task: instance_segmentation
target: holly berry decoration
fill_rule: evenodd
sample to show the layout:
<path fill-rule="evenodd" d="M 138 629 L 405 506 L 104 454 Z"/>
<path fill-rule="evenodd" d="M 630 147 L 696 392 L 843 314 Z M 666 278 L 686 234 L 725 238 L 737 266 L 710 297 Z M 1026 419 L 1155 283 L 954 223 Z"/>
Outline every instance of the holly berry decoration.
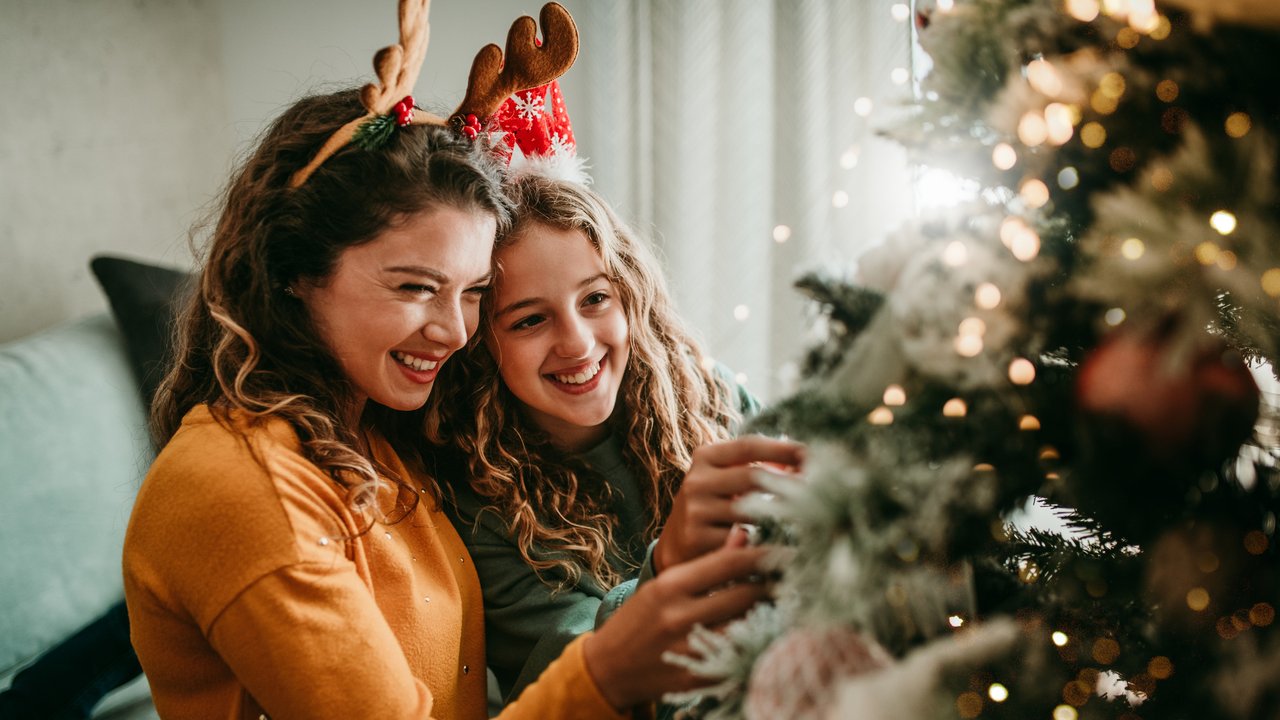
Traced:
<path fill-rule="evenodd" d="M 800 627 L 775 640 L 758 659 L 752 673 L 743 710 L 747 720 L 774 720 L 780 718 L 825 718 L 835 699 L 834 695 L 840 680 L 880 670 L 893 662 L 889 653 L 871 639 L 847 627 L 838 626 L 827 628 Z"/>
<path fill-rule="evenodd" d="M 475 114 L 468 114 L 465 119 L 461 129 L 462 134 L 470 140 L 475 140 L 479 135 L 481 128 L 479 120 Z"/>
<path fill-rule="evenodd" d="M 401 100 L 394 106 L 392 111 L 395 116 L 396 122 L 399 127 L 405 127 L 411 124 L 413 120 L 414 100 L 410 94 Z"/>

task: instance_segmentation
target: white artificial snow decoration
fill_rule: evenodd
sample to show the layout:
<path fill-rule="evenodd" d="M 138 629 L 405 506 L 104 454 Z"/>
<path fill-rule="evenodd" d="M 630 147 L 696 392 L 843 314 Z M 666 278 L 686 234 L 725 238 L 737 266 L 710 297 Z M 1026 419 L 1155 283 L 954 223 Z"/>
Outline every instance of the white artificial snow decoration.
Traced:
<path fill-rule="evenodd" d="M 1127 682 L 1116 671 L 1108 670 L 1099 673 L 1096 684 L 1096 691 L 1097 695 L 1107 700 L 1112 701 L 1123 697 L 1132 708 L 1141 705 L 1148 697 L 1143 693 L 1130 690 Z"/>
<path fill-rule="evenodd" d="M 526 156 L 516 147 L 513 153 L 507 176 L 513 180 L 525 176 L 536 175 L 589 186 L 593 181 L 588 172 L 589 167 L 585 159 L 571 152 L 566 154 L 556 153 L 544 155 Z"/>

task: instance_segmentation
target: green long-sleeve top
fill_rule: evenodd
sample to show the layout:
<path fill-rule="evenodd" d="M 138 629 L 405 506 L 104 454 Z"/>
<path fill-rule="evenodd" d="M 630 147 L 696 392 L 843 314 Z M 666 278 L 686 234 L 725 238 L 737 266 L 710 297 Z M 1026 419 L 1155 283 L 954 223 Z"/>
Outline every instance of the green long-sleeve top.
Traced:
<path fill-rule="evenodd" d="M 620 553 L 608 559 L 613 567 L 633 578 L 614 588 L 604 588 L 584 574 L 576 586 L 556 590 L 525 561 L 507 529 L 507 520 L 492 509 L 484 510 L 490 503 L 464 483 L 456 483 L 456 506 L 449 509 L 471 555 L 480 580 L 485 608 L 487 659 L 506 701 L 512 700 L 550 664 L 574 638 L 596 626 L 598 613 L 604 618 L 632 592 L 649 565 L 644 534 L 646 513 L 636 478 L 624 461 L 620 438 L 612 435 L 579 456 L 594 472 L 582 474 L 582 492 L 604 498 L 606 482 L 611 488 L 607 510 L 620 520 L 614 535 Z M 548 581 L 555 582 L 561 578 L 552 571 L 543 571 Z"/>
<path fill-rule="evenodd" d="M 594 472 L 583 474 L 581 492 L 600 498 L 608 497 L 608 511 L 620 520 L 614 534 L 619 556 L 608 558 L 612 566 L 630 579 L 613 588 L 603 588 L 584 574 L 576 585 L 556 591 L 525 561 L 507 528 L 508 519 L 492 509 L 484 510 L 491 502 L 475 493 L 464 478 L 454 478 L 457 505 L 447 508 L 471 554 L 480 580 L 485 608 L 487 658 L 505 701 L 510 702 L 554 660 L 572 640 L 602 623 L 643 581 L 652 576 L 651 548 L 644 534 L 647 515 L 636 476 L 623 457 L 622 438 L 613 434 L 577 457 Z M 744 418 L 756 414 L 761 406 L 757 399 L 734 383 L 740 412 Z M 545 570 L 548 581 L 555 582 L 561 578 Z M 732 377 L 724 368 L 719 368 L 723 374 Z"/>

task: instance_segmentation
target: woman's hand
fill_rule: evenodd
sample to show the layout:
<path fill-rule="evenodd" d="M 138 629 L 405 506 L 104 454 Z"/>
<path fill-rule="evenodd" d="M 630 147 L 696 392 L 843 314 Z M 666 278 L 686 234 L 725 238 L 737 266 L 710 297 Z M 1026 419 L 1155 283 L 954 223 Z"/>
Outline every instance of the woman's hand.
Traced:
<path fill-rule="evenodd" d="M 689 649 L 687 638 L 695 624 L 715 627 L 738 617 L 767 596 L 767 588 L 760 579 L 759 563 L 766 550 L 762 548 L 734 546 L 736 542 L 692 561 L 671 568 L 664 574 L 645 584 L 597 631 L 586 640 L 583 650 L 588 670 L 606 699 L 617 709 L 624 710 L 642 702 L 656 700 L 664 693 L 690 689 L 707 684 L 708 680 L 692 675 L 685 669 L 661 660 L 665 651 L 687 653 Z"/>
<path fill-rule="evenodd" d="M 770 471 L 797 471 L 802 461 L 803 446 L 798 443 L 759 436 L 747 436 L 737 439 L 705 445 L 694 450 L 692 465 L 675 500 L 653 554 L 654 572 L 659 573 L 678 564 L 700 556 L 724 545 L 734 524 L 751 520 L 735 510 L 735 502 L 742 494 L 759 489 L 754 475 L 762 470 L 759 464 L 776 466 Z"/>

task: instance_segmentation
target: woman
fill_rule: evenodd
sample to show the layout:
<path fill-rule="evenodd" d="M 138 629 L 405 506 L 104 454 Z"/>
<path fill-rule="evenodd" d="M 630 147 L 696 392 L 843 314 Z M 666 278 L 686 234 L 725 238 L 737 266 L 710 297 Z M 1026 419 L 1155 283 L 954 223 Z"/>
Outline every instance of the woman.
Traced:
<path fill-rule="evenodd" d="M 516 205 L 516 223 L 495 254 L 497 273 L 476 345 L 450 367 L 448 388 L 433 400 L 428 419 L 429 436 L 453 450 L 455 498 L 451 507 L 479 571 L 485 596 L 489 661 L 505 697 L 512 700 L 579 636 L 603 622 L 643 580 L 724 545 L 734 523 L 747 520 L 732 509 L 735 496 L 755 489 L 753 462 L 794 467 L 801 463 L 798 444 L 757 437 L 728 441 L 743 412 L 755 412 L 756 401 L 705 359 L 675 312 L 652 254 L 616 216 L 603 199 L 582 184 L 535 172 L 520 177 L 508 186 Z"/>
<path fill-rule="evenodd" d="M 160 715 L 185 718 L 484 718 L 485 664 L 480 588 L 465 546 L 440 511 L 441 494 L 420 441 L 422 410 L 441 369 L 473 333 L 487 286 L 494 238 L 509 224 L 510 205 L 486 159 L 446 127 L 408 124 L 393 131 L 379 147 L 350 144 L 314 163 L 327 139 L 364 111 L 356 90 L 302 99 L 277 119 L 227 187 L 195 294 L 181 321 L 176 367 L 162 385 L 152 419 L 164 446 L 139 493 L 126 537 L 123 572 L 133 640 Z M 608 627 L 572 645 L 503 717 L 613 717 L 695 680 L 659 659 L 665 650 L 679 648 L 693 623 L 718 623 L 742 612 L 765 594 L 759 583 L 739 582 L 755 571 L 756 550 L 726 547 L 646 585 Z"/>

